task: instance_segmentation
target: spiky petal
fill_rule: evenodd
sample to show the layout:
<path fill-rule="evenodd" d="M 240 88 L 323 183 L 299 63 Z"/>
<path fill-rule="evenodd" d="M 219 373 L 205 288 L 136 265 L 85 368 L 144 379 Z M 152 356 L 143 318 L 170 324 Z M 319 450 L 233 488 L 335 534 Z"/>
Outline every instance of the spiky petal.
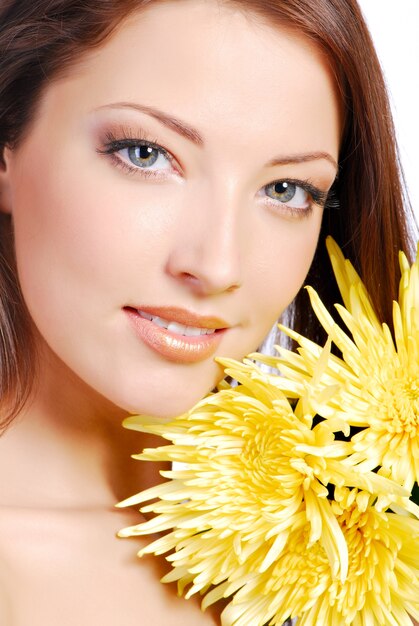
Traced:
<path fill-rule="evenodd" d="M 120 505 L 140 504 L 154 500 L 140 510 L 156 514 L 150 521 L 122 530 L 120 536 L 146 535 L 166 532 L 139 553 L 167 554 L 174 569 L 162 580 L 168 582 L 177 581 L 179 590 L 188 597 L 197 592 L 205 593 L 204 606 L 223 598 L 233 596 L 233 601 L 223 613 L 223 625 L 261 626 L 269 620 L 279 625 L 291 614 L 305 615 L 323 588 L 341 589 L 349 575 L 352 559 L 345 532 L 330 498 L 330 490 L 357 487 L 382 498 L 389 498 L 402 503 L 405 492 L 400 486 L 372 472 L 361 472 L 344 463 L 350 448 L 349 443 L 337 440 L 328 422 L 313 425 L 313 416 L 303 398 L 293 408 L 281 388 L 284 384 L 283 378 L 265 374 L 253 364 L 223 360 L 226 372 L 241 383 L 238 387 L 227 387 L 203 400 L 189 413 L 166 424 L 143 417 L 131 417 L 124 423 L 129 428 L 161 435 L 172 443 L 153 449 L 147 449 L 136 458 L 151 461 L 181 461 L 182 465 L 163 474 L 169 481 L 130 498 Z M 305 576 L 309 582 L 301 587 L 302 596 L 298 599 L 287 581 L 298 575 L 301 586 Z M 315 590 L 313 586 L 314 562 L 321 573 L 322 585 Z M 337 611 L 330 609 L 334 594 L 328 596 L 328 615 L 334 616 Z M 410 520 L 416 533 L 418 521 Z"/>

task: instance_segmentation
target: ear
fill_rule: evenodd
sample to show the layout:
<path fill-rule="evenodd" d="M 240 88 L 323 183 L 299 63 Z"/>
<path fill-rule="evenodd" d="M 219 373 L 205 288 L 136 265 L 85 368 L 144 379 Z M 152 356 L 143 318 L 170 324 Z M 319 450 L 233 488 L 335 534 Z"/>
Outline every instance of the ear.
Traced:
<path fill-rule="evenodd" d="M 12 199 L 10 179 L 9 170 L 10 170 L 9 163 L 9 152 L 10 152 L 8 148 L 4 148 L 2 153 L 0 153 L 0 213 L 11 214 L 12 212 Z"/>

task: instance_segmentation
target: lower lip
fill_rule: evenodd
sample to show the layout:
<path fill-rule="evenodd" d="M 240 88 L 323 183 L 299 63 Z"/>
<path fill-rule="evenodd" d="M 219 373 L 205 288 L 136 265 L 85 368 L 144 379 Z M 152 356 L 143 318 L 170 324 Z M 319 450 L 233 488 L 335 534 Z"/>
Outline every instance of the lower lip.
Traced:
<path fill-rule="evenodd" d="M 168 360 L 180 363 L 195 363 L 206 359 L 213 356 L 226 330 L 226 329 L 216 330 L 213 334 L 196 336 L 186 336 L 174 333 L 162 327 L 158 326 L 151 321 L 144 318 L 134 309 L 125 308 L 124 311 L 128 316 L 133 326 L 136 335 L 148 346 Z"/>

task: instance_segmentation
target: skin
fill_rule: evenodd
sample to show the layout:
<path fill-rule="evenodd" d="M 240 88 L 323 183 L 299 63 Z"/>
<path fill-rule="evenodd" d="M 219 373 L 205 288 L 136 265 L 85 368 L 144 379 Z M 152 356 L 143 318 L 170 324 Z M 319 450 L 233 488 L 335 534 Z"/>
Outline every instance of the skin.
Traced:
<path fill-rule="evenodd" d="M 128 457 L 149 443 L 119 426 L 123 416 L 138 412 L 166 417 L 184 412 L 213 387 L 222 374 L 212 356 L 194 364 L 169 360 L 137 338 L 123 310 L 124 305 L 173 306 L 225 319 L 229 326 L 214 354 L 238 358 L 255 349 L 302 285 L 317 244 L 323 208 L 299 190 L 297 210 L 267 196 L 267 185 L 279 180 L 306 180 L 326 194 L 336 176 L 340 128 L 339 104 L 327 64 L 313 45 L 297 34 L 275 28 L 212 1 L 183 1 L 155 6 L 129 18 L 103 47 L 83 57 L 66 77 L 48 84 L 32 126 L 17 150 L 5 150 L 5 168 L 0 174 L 1 210 L 12 215 L 19 277 L 24 297 L 37 331 L 40 354 L 40 374 L 33 400 L 0 442 L 0 470 L 8 474 L 7 484 L 1 486 L 0 497 L 6 512 L 0 523 L 4 608 L 11 626 L 59 623 L 63 626 L 83 623 L 120 624 L 217 624 L 215 616 L 199 613 L 196 603 L 178 600 L 171 589 L 158 584 L 160 564 L 132 556 L 141 544 L 113 538 L 118 529 L 142 518 L 134 511 L 113 511 L 113 503 L 156 481 L 156 468 L 146 470 Z M 159 144 L 176 158 L 173 165 L 160 156 L 158 177 L 153 178 L 126 171 L 104 152 L 109 130 L 119 138 L 122 133 Z M 201 146 L 144 112 L 114 105 L 121 102 L 156 108 L 187 123 L 202 135 Z M 273 165 L 269 161 L 291 157 L 298 161 Z M 74 578 L 74 587 L 56 583 Z M 129 163 L 126 151 L 115 156 Z"/>

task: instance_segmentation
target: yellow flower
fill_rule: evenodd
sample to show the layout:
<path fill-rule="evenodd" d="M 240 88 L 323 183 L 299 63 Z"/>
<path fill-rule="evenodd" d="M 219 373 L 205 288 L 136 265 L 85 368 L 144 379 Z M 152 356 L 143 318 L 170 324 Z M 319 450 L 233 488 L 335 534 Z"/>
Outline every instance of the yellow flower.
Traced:
<path fill-rule="evenodd" d="M 336 306 L 351 335 L 347 334 L 335 323 L 314 290 L 309 290 L 312 305 L 319 320 L 342 354 L 342 359 L 330 356 L 319 375 L 319 357 L 322 352 L 321 347 L 288 329 L 283 329 L 300 344 L 299 355 L 281 350 L 282 359 L 256 357 L 277 367 L 292 380 L 309 382 L 316 371 L 318 384 L 308 394 L 316 411 L 325 418 L 333 418 L 361 430 L 352 437 L 353 453 L 348 461 L 362 471 L 382 467 L 380 471 L 411 491 L 414 484 L 419 480 L 419 259 L 410 268 L 404 254 L 400 254 L 401 277 L 399 302 L 393 304 L 394 338 L 386 324 L 381 325 L 374 311 L 365 287 L 349 261 L 345 260 L 338 246 L 329 238 L 328 249 L 345 306 Z M 333 392 L 326 397 L 324 390 L 333 386 Z"/>
<path fill-rule="evenodd" d="M 361 472 L 343 462 L 351 450 L 349 442 L 335 440 L 330 419 L 315 425 L 303 397 L 293 408 L 281 388 L 289 384 L 281 377 L 265 374 L 253 364 L 223 360 L 227 373 L 241 383 L 237 388 L 224 384 L 224 389 L 206 398 L 187 414 L 164 424 L 157 420 L 136 416 L 126 419 L 125 427 L 161 435 L 172 443 L 153 449 L 147 449 L 135 458 L 143 460 L 181 462 L 182 466 L 163 473 L 170 480 L 126 500 L 120 506 L 152 502 L 140 510 L 155 513 L 155 518 L 119 532 L 122 537 L 169 531 L 146 547 L 139 553 L 167 554 L 174 569 L 162 580 L 178 582 L 179 591 L 189 597 L 196 592 L 207 593 L 204 605 L 234 595 L 234 602 L 224 611 L 223 625 L 261 626 L 277 614 L 275 624 L 279 624 L 291 614 L 303 613 L 316 596 L 314 571 L 309 564 L 318 562 L 328 589 L 333 583 L 338 591 L 348 578 L 353 558 L 344 527 L 329 498 L 331 490 L 355 487 L 375 494 L 377 516 L 380 499 L 384 497 L 401 502 L 405 492 L 400 486 L 372 472 Z M 313 587 L 303 585 L 298 603 L 284 576 L 287 569 L 300 577 L 304 567 Z M 304 556 L 293 558 L 293 549 Z"/>
<path fill-rule="evenodd" d="M 379 512 L 372 504 L 373 498 L 368 494 L 344 488 L 337 488 L 332 506 L 348 547 L 349 559 L 348 574 L 344 582 L 333 576 L 324 548 L 317 542 L 313 545 L 309 540 L 307 523 L 295 528 L 289 537 L 286 547 L 276 562 L 261 576 L 250 579 L 245 590 L 239 590 L 230 604 L 224 611 L 224 623 L 233 626 L 263 626 L 263 619 L 269 616 L 270 624 L 280 626 L 289 615 L 297 618 L 298 626 L 334 626 L 338 625 L 367 626 L 412 626 L 410 616 L 419 619 L 419 552 L 417 548 L 419 537 L 419 521 L 392 513 Z M 227 584 L 213 590 L 204 604 L 217 599 L 229 588 Z"/>
<path fill-rule="evenodd" d="M 226 374 L 240 384 L 221 383 L 220 390 L 198 403 L 190 412 L 165 424 L 156 419 L 134 415 L 123 423 L 129 428 L 162 436 L 170 443 L 135 455 L 139 460 L 176 462 L 174 468 L 161 474 L 168 480 L 125 501 L 118 506 L 142 504 L 141 511 L 155 514 L 149 521 L 120 531 L 120 537 L 163 533 L 139 553 L 165 554 L 173 568 L 162 581 L 177 582 L 179 591 L 187 597 L 199 592 L 203 595 L 203 608 L 222 599 L 230 600 L 222 614 L 222 626 L 279 626 L 289 617 L 298 617 L 298 626 L 411 626 L 410 616 L 419 621 L 419 507 L 409 498 L 419 473 L 419 260 L 410 268 L 404 255 L 399 256 L 402 272 L 399 302 L 394 304 L 394 339 L 388 327 L 379 323 L 361 279 L 333 241 L 327 243 L 345 307 L 337 307 L 350 335 L 337 325 L 312 289 L 308 289 L 316 314 L 329 336 L 325 347 L 320 346 L 288 329 L 283 329 L 300 344 L 298 354 L 281 348 L 279 358 L 254 354 L 242 363 L 220 358 Z M 278 368 L 282 374 L 269 373 L 254 360 Z M 342 359 L 330 353 L 332 340 L 340 350 Z"/>

